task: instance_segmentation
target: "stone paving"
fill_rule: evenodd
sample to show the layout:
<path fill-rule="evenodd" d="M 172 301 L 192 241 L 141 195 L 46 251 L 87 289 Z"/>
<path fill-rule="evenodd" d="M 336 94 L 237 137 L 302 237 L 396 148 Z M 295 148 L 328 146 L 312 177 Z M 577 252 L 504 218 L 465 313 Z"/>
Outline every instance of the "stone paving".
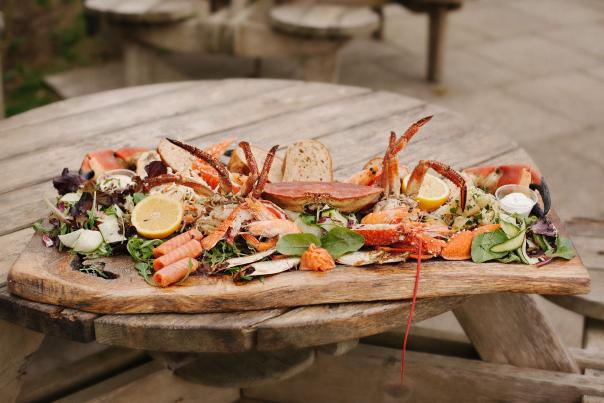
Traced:
<path fill-rule="evenodd" d="M 558 211 L 564 219 L 580 216 L 604 218 L 604 2 L 597 0 L 475 0 L 466 2 L 462 10 L 450 14 L 444 83 L 433 86 L 424 80 L 427 30 L 427 19 L 425 15 L 411 13 L 399 6 L 389 6 L 386 11 L 385 42 L 357 41 L 345 50 L 340 77 L 341 83 L 399 92 L 438 103 L 474 119 L 488 124 L 514 139 L 529 152 L 548 179 Z"/>

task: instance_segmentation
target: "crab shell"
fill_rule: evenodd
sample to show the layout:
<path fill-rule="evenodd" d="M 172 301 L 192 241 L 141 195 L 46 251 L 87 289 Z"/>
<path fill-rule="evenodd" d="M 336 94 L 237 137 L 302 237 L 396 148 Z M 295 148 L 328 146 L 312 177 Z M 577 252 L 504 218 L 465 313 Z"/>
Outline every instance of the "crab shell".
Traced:
<path fill-rule="evenodd" d="M 280 182 L 278 183 L 268 183 L 264 189 L 263 197 L 273 202 L 282 208 L 298 212 L 303 210 L 306 204 L 313 204 L 325 203 L 337 208 L 344 213 L 356 212 L 377 202 L 383 192 L 383 189 L 376 187 L 337 182 Z"/>

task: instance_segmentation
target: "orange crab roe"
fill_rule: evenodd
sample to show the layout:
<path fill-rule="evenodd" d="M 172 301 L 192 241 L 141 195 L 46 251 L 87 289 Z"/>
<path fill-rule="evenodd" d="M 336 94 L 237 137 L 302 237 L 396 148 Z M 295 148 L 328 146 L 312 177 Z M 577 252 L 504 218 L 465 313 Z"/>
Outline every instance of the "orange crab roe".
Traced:
<path fill-rule="evenodd" d="M 300 264 L 300 270 L 325 271 L 333 268 L 336 266 L 335 262 L 333 258 L 326 249 L 318 247 L 314 244 L 311 243 L 306 251 L 301 257 Z"/>

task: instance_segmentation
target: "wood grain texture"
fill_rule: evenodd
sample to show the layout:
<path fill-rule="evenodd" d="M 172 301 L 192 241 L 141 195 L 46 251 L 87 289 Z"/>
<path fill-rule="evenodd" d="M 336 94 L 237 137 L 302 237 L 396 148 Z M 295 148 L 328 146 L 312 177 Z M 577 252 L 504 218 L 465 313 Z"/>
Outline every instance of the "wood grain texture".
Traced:
<path fill-rule="evenodd" d="M 324 273 L 293 271 L 266 278 L 264 282 L 254 281 L 244 284 L 235 284 L 230 277 L 193 276 L 180 286 L 161 289 L 148 286 L 134 269 L 131 257 L 123 256 L 103 259 L 106 270 L 119 277 L 109 280 L 85 274 L 73 269 L 73 256 L 44 247 L 39 236 L 34 236 L 24 252 L 17 260 L 10 271 L 7 284 L 11 293 L 27 299 L 96 313 L 154 313 L 171 312 L 186 313 L 219 312 L 289 307 L 330 303 L 357 302 L 407 299 L 411 297 L 415 278 L 415 264 L 411 262 L 398 265 L 367 266 L 362 268 L 341 266 Z M 418 298 L 427 298 L 508 292 L 552 294 L 574 294 L 587 292 L 589 288 L 589 277 L 579 258 L 568 261 L 556 261 L 544 267 L 496 263 L 478 264 L 466 261 L 432 261 L 423 263 Z"/>
<path fill-rule="evenodd" d="M 586 322 L 584 346 L 587 352 L 593 351 L 600 352 L 604 352 L 604 322 L 597 320 L 588 318 Z M 604 369 L 597 366 L 593 366 L 585 369 L 585 375 L 593 376 L 601 381 L 604 379 Z M 586 394 L 583 398 L 582 403 L 604 403 L 604 397 L 591 395 Z"/>
<path fill-rule="evenodd" d="M 22 299 L 13 295 L 9 294 L 5 286 L 0 287 L 0 318 L 7 321 L 32 330 L 50 335 L 62 337 L 81 342 L 89 342 L 94 340 L 94 326 L 93 321 L 98 315 L 73 309 L 65 308 L 59 306 L 33 302 Z"/>
<path fill-rule="evenodd" d="M 534 368 L 579 373 L 578 366 L 546 318 L 538 308 L 534 296 L 526 295 L 498 294 L 471 297 L 464 305 L 453 310 L 464 330 L 483 360 L 496 363 L 509 364 L 521 367 Z"/>
<path fill-rule="evenodd" d="M 0 320 L 0 357 L 3 357 L 0 361 L 0 395 L 3 402 L 14 402 L 19 394 L 22 383 L 22 376 L 26 371 L 29 364 L 31 355 L 37 350 L 44 338 L 44 334 L 25 329 L 17 325 Z"/>
<path fill-rule="evenodd" d="M 154 351 L 173 352 L 193 352 L 198 353 L 209 352 L 226 353 L 246 351 L 255 348 L 255 334 L 253 326 L 284 312 L 283 310 L 264 310 L 247 312 L 182 315 L 173 314 L 169 315 L 158 314 L 152 315 L 105 315 L 95 321 L 96 340 L 100 343 L 124 347 Z"/>
<path fill-rule="evenodd" d="M 270 10 L 270 22 L 275 29 L 290 34 L 310 37 L 334 39 L 368 36 L 379 27 L 379 16 L 368 7 L 361 7 L 333 4 L 323 4 L 312 1 L 304 2 L 292 2 L 274 7 Z"/>
<path fill-rule="evenodd" d="M 374 334 L 401 326 L 406 323 L 411 303 L 406 302 L 389 302 L 346 304 L 302 307 L 291 310 L 279 316 L 262 322 L 255 326 L 257 333 L 257 349 L 262 350 L 270 350 L 282 348 L 298 348 L 336 342 L 342 342 L 355 338 Z M 463 298 L 455 297 L 419 300 L 414 315 L 416 321 L 434 316 L 454 308 L 463 302 Z"/>
<path fill-rule="evenodd" d="M 296 377 L 267 386 L 243 389 L 243 396 L 271 401 L 352 403 L 361 402 L 472 402 L 578 402 L 584 393 L 604 397 L 604 385 L 600 379 L 580 375 L 540 370 L 519 368 L 508 365 L 487 363 L 479 361 L 408 351 L 406 358 L 405 384 L 400 386 L 400 350 L 366 345 L 362 345 L 345 356 L 335 357 L 318 354 L 314 366 Z"/>

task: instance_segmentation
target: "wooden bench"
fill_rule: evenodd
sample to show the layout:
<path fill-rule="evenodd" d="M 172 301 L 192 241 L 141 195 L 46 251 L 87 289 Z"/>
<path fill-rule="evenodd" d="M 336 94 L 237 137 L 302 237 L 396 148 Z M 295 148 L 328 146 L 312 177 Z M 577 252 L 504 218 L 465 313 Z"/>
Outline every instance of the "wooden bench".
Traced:
<path fill-rule="evenodd" d="M 290 3 L 279 6 L 272 0 L 261 0 L 253 2 L 245 0 L 233 0 L 227 6 L 217 1 L 195 0 L 166 0 L 159 2 L 155 0 L 86 0 L 87 12 L 103 20 L 101 25 L 108 25 L 119 30 L 124 38 L 125 81 L 129 86 L 178 78 L 178 72 L 162 60 L 162 51 L 174 52 L 216 54 L 225 54 L 256 59 L 259 70 L 263 58 L 291 58 L 299 60 L 301 78 L 316 81 L 333 81 L 337 79 L 339 51 L 347 41 L 360 36 L 368 36 L 379 27 L 379 16 L 367 7 L 359 7 L 310 3 Z"/>

